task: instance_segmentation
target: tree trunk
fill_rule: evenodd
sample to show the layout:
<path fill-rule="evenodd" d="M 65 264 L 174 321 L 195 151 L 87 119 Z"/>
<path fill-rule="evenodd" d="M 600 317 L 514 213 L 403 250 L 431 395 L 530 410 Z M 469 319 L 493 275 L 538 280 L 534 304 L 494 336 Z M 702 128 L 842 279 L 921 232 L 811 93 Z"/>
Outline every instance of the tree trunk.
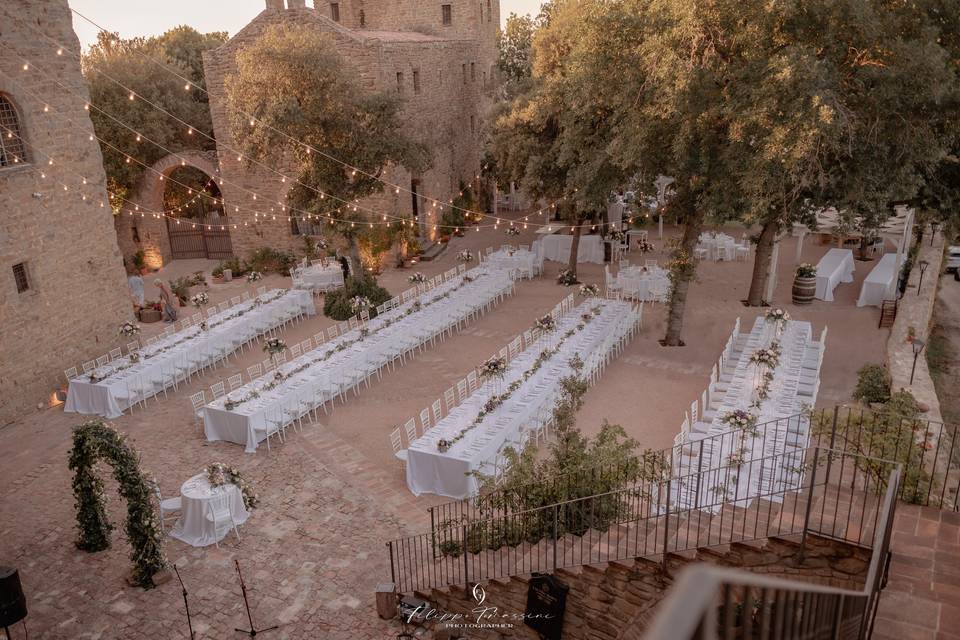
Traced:
<path fill-rule="evenodd" d="M 579 218 L 576 218 L 574 223 L 575 225 L 572 239 L 568 265 L 568 269 L 572 272 L 575 278 L 577 274 L 578 253 L 581 234 L 581 226 Z"/>
<path fill-rule="evenodd" d="M 758 240 L 749 292 L 747 298 L 747 306 L 761 306 L 768 301 L 763 300 L 766 291 L 774 245 L 780 229 L 779 221 L 769 221 L 764 224 Z"/>
<path fill-rule="evenodd" d="M 350 265 L 351 277 L 358 278 L 362 278 L 364 274 L 362 264 L 359 253 L 359 247 L 357 238 L 352 235 L 348 237 L 349 261 Z"/>
<path fill-rule="evenodd" d="M 663 346 L 683 346 L 681 335 L 686 301 L 690 282 L 695 274 L 676 277 L 672 279 L 666 334 L 662 342 Z M 704 213 L 693 211 L 686 218 L 683 235 L 677 249 L 683 252 L 692 259 L 694 248 L 698 240 L 704 219 Z"/>

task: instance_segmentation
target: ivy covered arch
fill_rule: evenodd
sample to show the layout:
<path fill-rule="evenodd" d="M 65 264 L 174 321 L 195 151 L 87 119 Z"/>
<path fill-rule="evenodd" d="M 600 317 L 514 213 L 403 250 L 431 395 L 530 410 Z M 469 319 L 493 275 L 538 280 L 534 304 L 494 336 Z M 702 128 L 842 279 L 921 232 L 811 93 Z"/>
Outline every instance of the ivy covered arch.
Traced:
<path fill-rule="evenodd" d="M 92 421 L 74 428 L 72 449 L 68 467 L 74 472 L 73 489 L 77 514 L 78 538 L 75 545 L 81 550 L 95 552 L 107 549 L 110 545 L 110 534 L 113 528 L 107 517 L 103 480 L 97 475 L 95 465 L 101 459 L 110 464 L 119 487 L 119 492 L 127 504 L 126 534 L 131 546 L 131 558 L 134 563 L 132 579 L 138 585 L 145 588 L 154 587 L 153 576 L 167 566 L 162 548 L 160 528 L 156 513 L 152 505 L 152 491 L 149 483 L 139 469 L 139 454 L 126 443 L 126 437 L 99 421 Z"/>

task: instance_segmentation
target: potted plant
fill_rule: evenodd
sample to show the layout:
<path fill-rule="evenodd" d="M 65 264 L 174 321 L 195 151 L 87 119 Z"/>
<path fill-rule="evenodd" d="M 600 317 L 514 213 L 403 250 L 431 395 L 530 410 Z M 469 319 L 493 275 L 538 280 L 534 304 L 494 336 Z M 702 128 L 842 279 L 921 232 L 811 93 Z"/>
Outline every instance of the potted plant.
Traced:
<path fill-rule="evenodd" d="M 151 323 L 160 321 L 161 317 L 161 306 L 159 302 L 147 301 L 140 310 L 139 314 L 139 318 L 142 323 Z"/>
<path fill-rule="evenodd" d="M 796 270 L 792 293 L 793 303 L 799 305 L 804 305 L 811 304 L 815 296 L 816 290 L 816 267 L 809 263 L 801 263 Z"/>

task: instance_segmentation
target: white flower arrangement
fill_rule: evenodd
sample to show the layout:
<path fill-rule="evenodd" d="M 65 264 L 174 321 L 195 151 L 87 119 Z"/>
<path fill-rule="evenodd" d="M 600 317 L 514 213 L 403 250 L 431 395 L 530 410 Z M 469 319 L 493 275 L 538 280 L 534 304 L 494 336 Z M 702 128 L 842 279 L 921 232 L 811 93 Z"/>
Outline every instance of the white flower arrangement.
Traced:
<path fill-rule="evenodd" d="M 768 348 L 760 348 L 753 353 L 750 358 L 750 363 L 770 368 L 774 368 L 779 364 L 780 350 L 774 346 L 775 344 Z"/>
<path fill-rule="evenodd" d="M 462 250 L 464 251 L 459 252 L 457 256 L 457 260 L 465 263 L 473 261 L 473 256 L 471 252 L 467 250 Z"/>
<path fill-rule="evenodd" d="M 481 367 L 481 376 L 485 378 L 502 378 L 505 374 L 507 366 L 505 358 L 501 357 L 492 357 L 483 363 Z"/>
<path fill-rule="evenodd" d="M 817 273 L 817 267 L 810 263 L 801 263 L 796 269 L 795 273 L 796 277 L 805 278 L 815 277 Z"/>
<path fill-rule="evenodd" d="M 363 311 L 368 309 L 372 306 L 370 301 L 367 297 L 363 296 L 356 296 L 351 299 L 350 303 L 352 312 L 355 314 L 361 313 Z"/>
<path fill-rule="evenodd" d="M 515 236 L 520 234 L 520 229 L 517 227 L 510 225 L 506 230 L 506 234 L 509 236 Z"/>
<path fill-rule="evenodd" d="M 768 310 L 765 315 L 765 320 L 768 322 L 784 323 L 790 319 L 789 313 L 785 310 L 781 308 L 774 308 Z"/>
<path fill-rule="evenodd" d="M 263 276 L 262 272 L 256 271 L 251 271 L 247 276 L 247 281 L 253 283 L 251 282 L 256 282 L 262 280 Z"/>
<path fill-rule="evenodd" d="M 118 333 L 123 336 L 127 337 L 131 337 L 139 334 L 141 330 L 139 326 L 132 322 L 128 321 L 120 325 Z"/>
<path fill-rule="evenodd" d="M 622 230 L 616 228 L 612 228 L 608 230 L 608 239 L 617 242 L 621 242 L 625 239 L 626 235 Z"/>
<path fill-rule="evenodd" d="M 251 510 L 257 507 L 259 503 L 259 496 L 253 490 L 252 486 L 243 478 L 241 473 L 235 468 L 227 466 L 223 463 L 217 462 L 208 466 L 205 470 L 209 484 L 214 488 L 223 486 L 229 484 L 235 485 L 241 492 L 245 509 Z"/>
<path fill-rule="evenodd" d="M 287 347 L 286 343 L 281 338 L 271 338 L 266 341 L 263 346 L 263 351 L 269 354 L 271 357 L 283 353 Z"/>
<path fill-rule="evenodd" d="M 190 301 L 195 307 L 200 308 L 208 304 L 209 303 L 209 299 L 208 295 L 204 292 L 200 292 L 191 296 Z"/>
<path fill-rule="evenodd" d="M 736 429 L 751 429 L 757 425 L 757 417 L 746 411 L 738 409 L 729 413 L 722 417 L 722 422 Z"/>
<path fill-rule="evenodd" d="M 585 284 L 581 286 L 579 292 L 581 296 L 588 297 L 594 297 L 598 296 L 599 292 L 599 287 L 595 284 Z"/>
<path fill-rule="evenodd" d="M 420 272 L 416 272 L 408 277 L 408 280 L 410 283 L 419 284 L 426 282 L 426 276 Z"/>
<path fill-rule="evenodd" d="M 564 269 L 559 272 L 557 278 L 557 282 L 563 286 L 570 286 L 578 283 L 576 276 L 572 270 L 568 269 Z"/>
<path fill-rule="evenodd" d="M 655 250 L 655 246 L 644 238 L 640 238 L 637 242 L 637 249 L 642 253 L 646 253 L 651 252 Z"/>
<path fill-rule="evenodd" d="M 552 315 L 548 314 L 542 317 L 537 319 L 535 323 L 535 327 L 542 332 L 551 332 L 556 329 L 556 322 Z"/>

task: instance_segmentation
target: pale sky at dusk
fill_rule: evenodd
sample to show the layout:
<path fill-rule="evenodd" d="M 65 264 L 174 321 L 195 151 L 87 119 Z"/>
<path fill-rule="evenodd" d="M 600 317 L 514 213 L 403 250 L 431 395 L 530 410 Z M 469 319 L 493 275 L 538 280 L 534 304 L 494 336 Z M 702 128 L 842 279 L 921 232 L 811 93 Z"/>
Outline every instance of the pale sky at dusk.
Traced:
<path fill-rule="evenodd" d="M 128 37 L 159 34 L 180 24 L 187 24 L 201 31 L 227 31 L 232 35 L 263 9 L 265 0 L 156 0 L 70 0 L 71 7 L 108 30 L 119 32 L 122 37 Z M 501 17 L 503 21 L 512 12 L 521 14 L 538 12 L 541 0 L 501 0 Z M 83 46 L 87 46 L 95 40 L 97 29 L 81 18 L 74 15 L 74 27 Z"/>

